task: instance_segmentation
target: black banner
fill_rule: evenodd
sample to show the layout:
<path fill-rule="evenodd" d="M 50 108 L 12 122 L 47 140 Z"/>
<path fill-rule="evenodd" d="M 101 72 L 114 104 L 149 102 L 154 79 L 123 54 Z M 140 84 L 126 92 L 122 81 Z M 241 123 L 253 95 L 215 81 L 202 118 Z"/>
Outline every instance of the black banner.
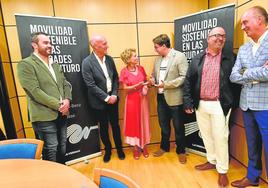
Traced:
<path fill-rule="evenodd" d="M 31 41 L 31 34 L 35 32 L 46 32 L 49 36 L 53 47 L 52 50 L 52 57 L 54 62 L 60 64 L 68 81 L 72 84 L 72 93 L 73 99 L 71 104 L 70 113 L 68 117 L 67 140 L 67 144 L 66 163 L 69 164 L 80 160 L 89 158 L 100 154 L 100 145 L 99 140 L 98 127 L 94 121 L 92 112 L 91 112 L 87 102 L 87 92 L 81 74 L 81 62 L 89 53 L 87 29 L 86 21 L 78 20 L 73 20 L 62 18 L 16 15 L 16 20 L 22 58 L 29 56 L 32 52 Z"/>
<path fill-rule="evenodd" d="M 190 63 L 193 57 L 207 48 L 207 36 L 210 30 L 216 27 L 224 27 L 226 34 L 226 41 L 225 46 L 223 50 L 228 54 L 233 54 L 233 43 L 234 21 L 234 11 L 235 5 L 233 4 L 227 6 L 216 8 L 179 18 L 174 20 L 175 26 L 175 49 L 183 52 L 186 56 Z M 205 149 L 195 118 L 195 114 L 191 115 L 186 115 L 185 128 L 186 131 L 187 147 L 190 151 L 192 150 L 199 153 L 205 153 Z"/>

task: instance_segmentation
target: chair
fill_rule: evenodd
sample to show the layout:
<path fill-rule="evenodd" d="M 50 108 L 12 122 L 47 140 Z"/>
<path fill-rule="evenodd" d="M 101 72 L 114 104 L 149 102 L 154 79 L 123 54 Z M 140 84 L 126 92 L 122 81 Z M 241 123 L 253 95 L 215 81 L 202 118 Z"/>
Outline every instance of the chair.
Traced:
<path fill-rule="evenodd" d="M 94 170 L 94 174 L 93 181 L 101 188 L 140 188 L 140 186 L 130 178 L 125 175 L 115 171 L 108 169 L 95 168 Z"/>
<path fill-rule="evenodd" d="M 14 158 L 33 159 L 41 159 L 42 150 L 43 146 L 43 141 L 35 139 L 10 139 L 12 140 L 8 140 L 0 141 L 0 159 L 10 159 Z"/>

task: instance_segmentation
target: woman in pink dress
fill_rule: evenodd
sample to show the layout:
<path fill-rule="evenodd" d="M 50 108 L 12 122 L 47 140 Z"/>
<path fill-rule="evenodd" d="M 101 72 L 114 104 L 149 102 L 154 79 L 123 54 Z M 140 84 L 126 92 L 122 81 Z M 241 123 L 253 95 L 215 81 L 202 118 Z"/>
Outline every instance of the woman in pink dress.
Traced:
<path fill-rule="evenodd" d="M 127 49 L 121 53 L 121 58 L 126 65 L 121 71 L 119 80 L 123 87 L 123 89 L 127 91 L 126 101 L 125 101 L 124 124 L 124 130 L 125 142 L 130 145 L 134 146 L 133 155 L 135 159 L 139 159 L 142 151 L 144 157 L 150 157 L 146 146 L 150 141 L 149 116 L 149 108 L 147 94 L 148 88 L 148 84 L 145 71 L 142 66 L 138 65 L 139 61 L 135 49 Z"/>

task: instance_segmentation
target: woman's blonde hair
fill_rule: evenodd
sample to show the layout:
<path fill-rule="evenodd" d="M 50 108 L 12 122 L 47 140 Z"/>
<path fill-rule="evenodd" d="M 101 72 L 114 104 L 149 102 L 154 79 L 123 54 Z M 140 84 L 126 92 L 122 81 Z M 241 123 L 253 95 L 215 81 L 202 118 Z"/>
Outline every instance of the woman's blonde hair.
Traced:
<path fill-rule="evenodd" d="M 121 58 L 123 62 L 127 65 L 128 65 L 128 61 L 132 56 L 133 53 L 136 53 L 136 49 L 132 48 L 128 48 L 130 49 L 125 49 L 120 55 Z"/>

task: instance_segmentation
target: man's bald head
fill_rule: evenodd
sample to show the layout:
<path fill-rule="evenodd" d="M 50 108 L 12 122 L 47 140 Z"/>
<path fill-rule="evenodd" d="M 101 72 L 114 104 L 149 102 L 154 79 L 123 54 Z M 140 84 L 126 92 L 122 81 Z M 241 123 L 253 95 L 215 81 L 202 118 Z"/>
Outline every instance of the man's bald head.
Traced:
<path fill-rule="evenodd" d="M 101 35 L 93 35 L 90 40 L 90 44 L 92 47 L 94 52 L 99 58 L 103 58 L 103 56 L 107 54 L 107 50 L 109 46 L 108 47 L 107 41 L 105 37 Z"/>

